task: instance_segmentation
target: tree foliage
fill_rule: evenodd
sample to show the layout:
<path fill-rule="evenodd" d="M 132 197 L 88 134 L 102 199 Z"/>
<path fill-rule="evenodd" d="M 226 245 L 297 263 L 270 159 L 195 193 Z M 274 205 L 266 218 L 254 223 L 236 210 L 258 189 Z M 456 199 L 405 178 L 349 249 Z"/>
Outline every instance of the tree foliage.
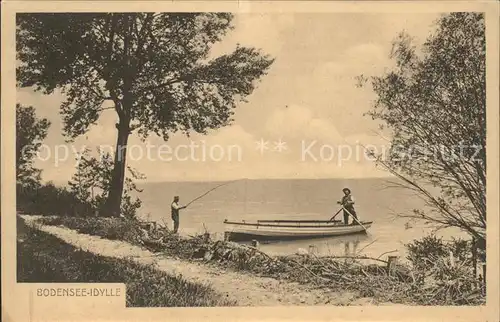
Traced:
<path fill-rule="evenodd" d="M 50 123 L 46 118 L 38 118 L 34 107 L 30 106 L 23 106 L 19 104 L 16 104 L 16 175 L 17 183 L 21 186 L 30 186 L 38 184 L 40 179 L 41 170 L 34 167 L 35 157 L 44 139 L 46 138 Z"/>
<path fill-rule="evenodd" d="M 18 69 L 18 86 L 34 86 L 48 95 L 58 87 L 68 96 L 62 107 L 65 123 L 65 132 L 72 138 L 84 133 L 89 125 L 97 121 L 105 100 L 113 101 L 118 114 L 137 122 L 139 130 L 146 137 L 151 131 L 168 138 L 169 133 L 179 129 L 201 131 L 226 124 L 235 104 L 234 95 L 247 96 L 254 90 L 254 80 L 263 75 L 272 62 L 271 58 L 261 55 L 257 49 L 239 47 L 232 53 L 207 61 L 211 46 L 222 39 L 231 26 L 232 15 L 226 13 L 149 14 L 26 14 L 18 15 L 18 37 L 17 47 L 18 59 L 23 62 Z"/>
<path fill-rule="evenodd" d="M 76 171 L 72 178 L 68 183 L 69 191 L 82 203 L 88 204 L 92 205 L 93 212 L 103 210 L 103 206 L 111 188 L 112 172 L 114 166 L 114 162 L 111 155 L 98 150 L 99 157 L 94 157 L 89 154 L 91 150 L 87 149 L 78 157 L 78 163 Z M 145 175 L 128 166 L 130 176 L 126 178 L 124 193 L 121 205 L 121 214 L 126 217 L 133 218 L 137 215 L 137 211 L 141 206 L 142 203 L 140 199 L 131 195 L 137 192 L 142 192 L 135 183 L 135 180 L 145 179 Z"/>
<path fill-rule="evenodd" d="M 373 109 L 369 114 L 375 119 L 381 121 L 392 131 L 392 142 L 388 155 L 378 156 L 380 164 L 397 176 L 407 188 L 414 190 L 428 202 L 429 210 L 419 210 L 409 216 L 427 220 L 441 227 L 458 227 L 472 236 L 484 241 L 486 228 L 486 139 L 485 34 L 484 15 L 480 13 L 451 13 L 440 17 L 436 23 L 436 30 L 428 37 L 420 52 L 408 34 L 402 33 L 394 43 L 392 57 L 396 63 L 395 69 L 381 76 L 371 78 L 371 84 L 377 96 Z"/>
<path fill-rule="evenodd" d="M 96 123 L 104 109 L 110 108 L 115 110 L 119 120 L 117 124 L 118 134 L 111 193 L 109 199 L 113 212 L 119 204 L 124 183 L 126 148 L 128 136 L 135 129 L 144 140 L 153 132 L 167 140 L 172 133 L 179 131 L 188 134 L 193 131 L 201 133 L 229 124 L 232 120 L 233 110 L 239 100 L 243 100 L 255 89 L 256 81 L 265 75 L 274 60 L 255 49 L 238 46 L 234 51 L 215 58 L 210 57 L 212 45 L 220 41 L 232 27 L 233 16 L 228 13 L 77 13 L 35 14 L 17 14 L 17 57 L 20 62 L 17 72 L 18 86 L 31 86 L 49 95 L 56 89 L 62 90 L 66 98 L 61 107 L 64 123 L 64 131 L 70 140 L 86 132 L 91 124 Z"/>

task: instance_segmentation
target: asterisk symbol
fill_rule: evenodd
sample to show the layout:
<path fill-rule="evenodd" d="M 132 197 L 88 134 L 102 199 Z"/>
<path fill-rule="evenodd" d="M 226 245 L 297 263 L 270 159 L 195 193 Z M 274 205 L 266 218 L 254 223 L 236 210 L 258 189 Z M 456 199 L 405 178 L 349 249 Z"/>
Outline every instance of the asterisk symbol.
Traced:
<path fill-rule="evenodd" d="M 266 141 L 264 141 L 261 137 L 261 140 L 255 142 L 257 147 L 255 148 L 260 151 L 261 154 L 263 154 L 265 150 L 267 150 L 269 149 L 268 144 L 270 142 Z"/>
<path fill-rule="evenodd" d="M 286 144 L 287 143 L 283 141 L 282 142 L 281 137 L 278 142 L 274 142 L 274 149 L 275 151 L 282 152 L 288 149 Z"/>

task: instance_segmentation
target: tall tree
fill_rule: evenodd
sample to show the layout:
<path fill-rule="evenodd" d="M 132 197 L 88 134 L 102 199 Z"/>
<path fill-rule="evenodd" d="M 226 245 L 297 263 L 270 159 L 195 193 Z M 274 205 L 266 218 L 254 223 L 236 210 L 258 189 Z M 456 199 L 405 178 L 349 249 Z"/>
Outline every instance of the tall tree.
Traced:
<path fill-rule="evenodd" d="M 16 176 L 17 182 L 21 187 L 30 186 L 39 183 L 41 170 L 34 167 L 35 157 L 44 139 L 46 138 L 50 123 L 46 118 L 38 118 L 34 107 L 30 106 L 23 106 L 16 103 Z"/>
<path fill-rule="evenodd" d="M 90 125 L 97 122 L 108 100 L 119 117 L 116 126 L 118 131 L 111 191 L 108 198 L 107 207 L 109 215 L 118 215 L 124 182 L 126 150 L 129 135 L 135 130 L 144 139 L 153 132 L 167 140 L 171 133 L 178 131 L 188 134 L 193 131 L 200 133 L 227 125 L 232 121 L 233 110 L 239 100 L 243 100 L 254 91 L 257 80 L 262 77 L 273 63 L 273 59 L 260 53 L 257 49 L 238 46 L 233 52 L 210 59 L 211 46 L 222 39 L 232 27 L 233 16 L 228 13 L 145 13 L 48 14 L 17 14 L 17 57 L 20 62 L 17 72 L 18 86 L 31 86 L 48 94 L 59 88 L 67 96 L 60 109 L 65 123 L 64 131 L 68 138 L 72 139 L 86 132 Z"/>
<path fill-rule="evenodd" d="M 485 28 L 483 13 L 452 13 L 440 17 L 436 22 L 436 30 L 428 38 L 419 52 L 408 34 L 402 33 L 394 43 L 392 55 L 396 63 L 395 69 L 379 77 L 371 77 L 371 83 L 377 96 L 373 110 L 369 113 L 374 119 L 382 121 L 392 132 L 391 151 L 385 156 L 378 156 L 381 164 L 400 179 L 404 186 L 415 191 L 427 201 L 430 210 L 423 211 L 419 210 L 408 216 L 436 223 L 438 227 L 458 227 L 473 236 L 485 246 L 486 220 L 486 97 L 485 78 L 486 65 Z"/>

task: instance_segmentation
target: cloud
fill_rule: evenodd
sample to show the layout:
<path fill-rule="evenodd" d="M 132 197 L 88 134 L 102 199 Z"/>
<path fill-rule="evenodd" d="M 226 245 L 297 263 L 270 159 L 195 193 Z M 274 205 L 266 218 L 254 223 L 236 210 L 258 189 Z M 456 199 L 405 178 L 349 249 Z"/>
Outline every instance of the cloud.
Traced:
<path fill-rule="evenodd" d="M 389 55 L 388 49 L 380 45 L 369 43 L 364 43 L 348 48 L 333 60 L 320 64 L 315 68 L 313 76 L 315 80 L 314 84 L 319 88 L 327 86 L 331 91 L 336 92 L 345 97 L 345 90 L 355 91 L 358 89 L 354 86 L 356 77 L 362 74 L 367 75 L 376 75 L 380 74 L 387 68 L 392 65 Z"/>
<path fill-rule="evenodd" d="M 244 46 L 259 48 L 265 53 L 275 56 L 280 52 L 286 39 L 282 36 L 282 32 L 293 26 L 295 16 L 291 15 L 253 13 L 244 13 L 236 16 L 233 22 L 235 28 L 227 34 L 223 42 L 214 45 L 211 52 L 211 57 L 213 57 L 233 51 L 237 44 Z"/>
<path fill-rule="evenodd" d="M 283 108 L 275 109 L 267 119 L 265 126 L 267 131 L 271 136 L 282 137 L 289 139 L 310 139 L 325 140 L 338 143 L 343 139 L 333 124 L 327 120 L 314 116 L 312 109 L 299 105 L 291 104 Z"/>

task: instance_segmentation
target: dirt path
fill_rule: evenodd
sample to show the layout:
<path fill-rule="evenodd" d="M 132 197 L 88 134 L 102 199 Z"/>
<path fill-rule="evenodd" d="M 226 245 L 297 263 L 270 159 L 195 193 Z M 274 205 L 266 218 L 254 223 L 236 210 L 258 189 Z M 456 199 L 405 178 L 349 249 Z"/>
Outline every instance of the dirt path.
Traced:
<path fill-rule="evenodd" d="M 268 278 L 255 276 L 248 273 L 226 270 L 201 263 L 192 262 L 166 257 L 159 257 L 149 251 L 122 241 L 104 239 L 99 237 L 79 233 L 66 227 L 45 225 L 41 226 L 37 224 L 37 228 L 59 238 L 67 243 L 79 248 L 99 255 L 116 258 L 129 258 L 141 264 L 155 264 L 157 268 L 171 275 L 181 275 L 187 280 L 208 285 L 217 292 L 234 300 L 241 306 L 267 306 L 290 305 L 366 305 L 371 303 L 365 299 L 359 299 L 353 302 L 353 294 L 346 292 L 337 292 L 326 290 L 311 289 L 304 285 Z M 22 216 L 28 224 L 33 222 L 38 218 L 33 216 Z"/>

